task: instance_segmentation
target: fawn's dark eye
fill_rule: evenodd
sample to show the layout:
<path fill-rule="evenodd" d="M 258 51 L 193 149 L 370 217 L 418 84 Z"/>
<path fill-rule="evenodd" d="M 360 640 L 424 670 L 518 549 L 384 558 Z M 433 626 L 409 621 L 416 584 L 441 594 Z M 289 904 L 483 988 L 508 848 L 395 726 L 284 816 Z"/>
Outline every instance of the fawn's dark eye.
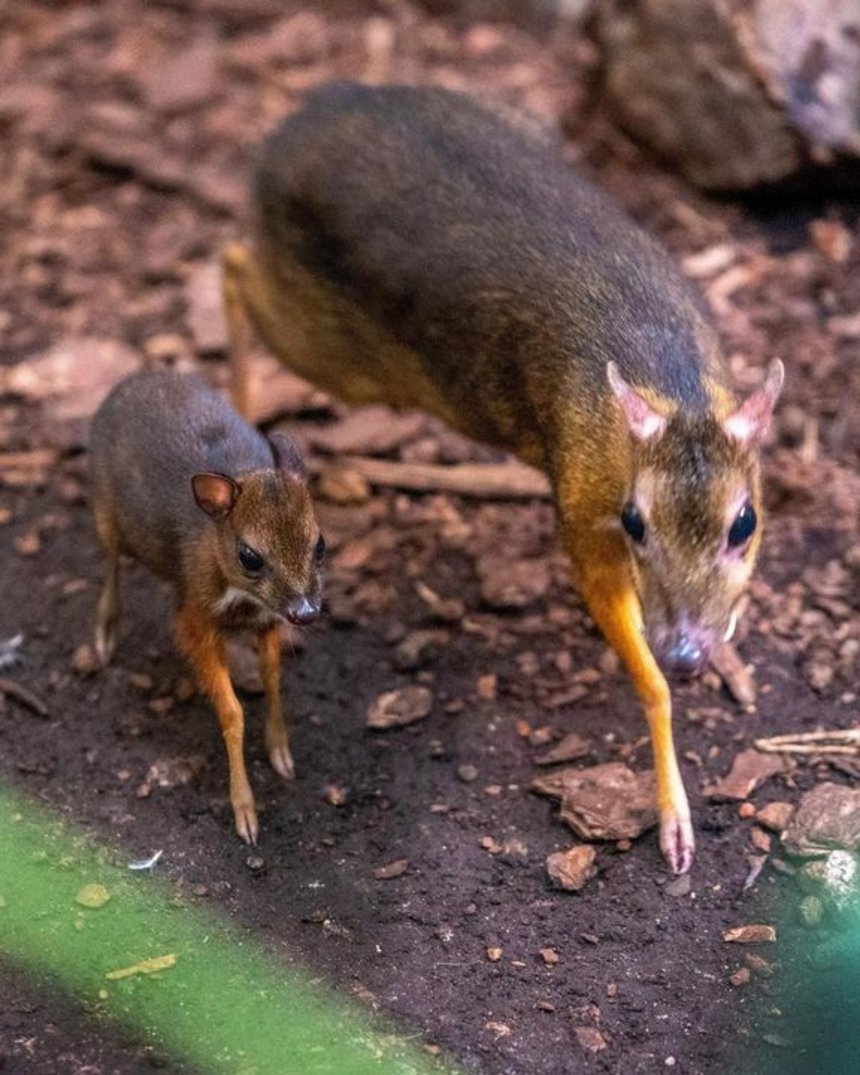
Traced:
<path fill-rule="evenodd" d="M 752 536 L 757 526 L 757 518 L 755 510 L 748 500 L 741 508 L 729 530 L 727 541 L 729 548 L 737 548 L 744 545 Z"/>
<path fill-rule="evenodd" d="M 322 565 L 326 549 L 326 543 L 324 537 L 320 534 L 314 550 L 314 561 L 316 566 L 319 567 Z"/>
<path fill-rule="evenodd" d="M 240 564 L 243 569 L 250 574 L 258 574 L 262 569 L 264 565 L 264 560 L 254 549 L 247 545 L 240 542 L 238 545 L 237 556 Z"/>
<path fill-rule="evenodd" d="M 646 532 L 646 526 L 639 510 L 632 501 L 628 501 L 623 507 L 621 513 L 621 520 L 623 528 L 633 541 L 638 544 L 644 543 Z"/>

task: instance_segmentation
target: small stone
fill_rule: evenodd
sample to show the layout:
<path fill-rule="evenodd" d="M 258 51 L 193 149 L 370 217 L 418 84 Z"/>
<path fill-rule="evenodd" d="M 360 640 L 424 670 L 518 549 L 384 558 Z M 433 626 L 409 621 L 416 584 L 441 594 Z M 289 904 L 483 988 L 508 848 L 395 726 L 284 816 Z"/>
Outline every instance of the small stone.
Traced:
<path fill-rule="evenodd" d="M 596 872 L 594 865 L 596 853 L 593 847 L 584 844 L 575 846 L 567 850 L 553 853 L 548 856 L 546 862 L 547 873 L 555 886 L 565 891 L 580 891 L 588 881 Z"/>
<path fill-rule="evenodd" d="M 744 963 L 754 972 L 764 977 L 770 977 L 773 973 L 773 966 L 761 956 L 756 953 L 750 952 L 744 953 Z"/>
<path fill-rule="evenodd" d="M 485 1023 L 485 1029 L 489 1030 L 498 1038 L 503 1038 L 511 1035 L 512 1031 L 509 1025 L 495 1021 L 489 1021 Z"/>
<path fill-rule="evenodd" d="M 754 826 L 750 833 L 750 841 L 754 848 L 768 855 L 771 850 L 771 836 L 760 827 Z"/>
<path fill-rule="evenodd" d="M 86 677 L 95 674 L 99 667 L 99 663 L 91 646 L 87 644 L 82 644 L 75 650 L 72 660 L 72 666 L 77 674 Z"/>
<path fill-rule="evenodd" d="M 531 747 L 543 746 L 552 741 L 553 735 L 553 730 L 550 725 L 545 725 L 533 730 L 528 737 L 528 742 Z"/>
<path fill-rule="evenodd" d="M 323 790 L 323 800 L 332 806 L 339 807 L 344 806 L 348 800 L 348 792 L 343 786 L 335 784 L 327 784 Z"/>
<path fill-rule="evenodd" d="M 402 671 L 411 671 L 432 660 L 437 653 L 449 642 L 451 636 L 447 630 L 437 628 L 411 632 L 399 642 L 394 654 L 395 666 Z"/>
<path fill-rule="evenodd" d="M 265 860 L 260 855 L 249 855 L 245 861 L 247 868 L 253 872 L 259 872 L 265 867 Z"/>
<path fill-rule="evenodd" d="M 432 709 L 433 699 L 432 691 L 423 686 L 409 686 L 381 694 L 368 708 L 366 722 L 368 727 L 379 730 L 407 725 L 427 716 Z"/>
<path fill-rule="evenodd" d="M 595 1053 L 601 1051 L 607 1047 L 608 1042 L 598 1027 L 585 1025 L 574 1027 L 574 1032 L 578 1042 L 581 1047 L 590 1052 Z"/>
<path fill-rule="evenodd" d="M 633 839 L 657 824 L 655 781 L 653 770 L 635 773 L 621 762 L 610 762 L 583 769 L 570 767 L 538 776 L 531 784 L 532 790 L 561 800 L 560 818 L 581 838 L 607 840 Z"/>
<path fill-rule="evenodd" d="M 458 767 L 457 772 L 458 778 L 465 783 L 471 783 L 477 780 L 479 775 L 477 767 L 471 764 L 463 764 Z"/>
<path fill-rule="evenodd" d="M 87 884 L 78 891 L 75 897 L 75 901 L 80 905 L 89 909 L 98 909 L 110 900 L 110 894 L 105 886 L 100 884 Z"/>
<path fill-rule="evenodd" d="M 773 926 L 762 924 L 752 924 L 732 928 L 723 933 L 723 938 L 725 942 L 745 944 L 762 943 L 774 943 L 777 938 L 776 930 Z"/>
<path fill-rule="evenodd" d="M 794 807 L 792 803 L 775 801 L 761 807 L 756 813 L 756 820 L 759 825 L 773 832 L 780 833 L 787 827 L 794 811 Z"/>
<path fill-rule="evenodd" d="M 744 800 L 763 782 L 778 773 L 786 771 L 790 764 L 781 755 L 763 753 L 753 749 L 747 749 L 738 754 L 733 761 L 730 772 L 705 789 L 705 794 L 714 801 Z"/>
<path fill-rule="evenodd" d="M 609 982 L 606 987 L 606 994 L 609 999 L 616 999 L 618 995 L 618 984 L 614 982 Z"/>
<path fill-rule="evenodd" d="M 754 804 L 748 801 L 743 801 L 738 808 L 738 815 L 743 819 L 748 819 L 753 817 L 756 813 L 756 809 Z"/>
<path fill-rule="evenodd" d="M 824 912 L 824 908 L 821 900 L 816 896 L 811 894 L 802 898 L 798 906 L 798 910 L 801 920 L 806 927 L 811 928 L 816 928 L 821 922 Z"/>
<path fill-rule="evenodd" d="M 149 710 L 158 716 L 165 716 L 174 708 L 175 702 L 174 698 L 170 696 L 164 696 L 152 699 L 148 703 Z"/>
<path fill-rule="evenodd" d="M 538 1010 L 551 1013 L 556 1011 L 556 1007 L 552 1002 L 545 1000 L 538 1000 L 535 1004 L 535 1008 Z"/>
<path fill-rule="evenodd" d="M 685 873 L 675 878 L 666 884 L 664 888 L 665 893 L 673 897 L 681 897 L 689 895 L 692 885 L 691 877 L 689 873 Z"/>
<path fill-rule="evenodd" d="M 539 954 L 543 962 L 547 966 L 555 966 L 560 962 L 560 958 L 556 950 L 551 947 L 545 947 L 540 950 Z"/>
<path fill-rule="evenodd" d="M 746 985 L 750 981 L 751 975 L 750 969 L 747 967 L 742 967 L 730 975 L 729 979 L 731 986 L 740 987 Z"/>
<path fill-rule="evenodd" d="M 21 556 L 28 557 L 35 556 L 41 550 L 41 540 L 38 532 L 34 530 L 21 535 L 16 536 L 13 543 L 16 550 Z"/>
<path fill-rule="evenodd" d="M 546 595 L 551 581 L 548 564 L 545 559 L 512 560 L 497 551 L 482 556 L 476 563 L 476 571 L 479 577 L 481 598 L 486 605 L 495 610 L 522 609 Z"/>
<path fill-rule="evenodd" d="M 374 877 L 378 880 L 388 880 L 397 878 L 403 875 L 408 870 L 409 864 L 409 860 L 404 858 L 396 860 L 386 865 L 376 868 L 373 872 Z"/>
<path fill-rule="evenodd" d="M 479 677 L 476 686 L 476 691 L 478 698 L 484 701 L 492 701 L 496 699 L 497 695 L 497 684 L 498 682 L 496 674 L 488 674 Z"/>
<path fill-rule="evenodd" d="M 486 953 L 487 959 L 491 962 L 496 963 L 501 960 L 503 953 L 503 949 L 500 947 L 486 947 Z"/>
<path fill-rule="evenodd" d="M 492 835 L 486 835 L 481 838 L 480 842 L 480 846 L 491 854 L 496 855 L 500 854 L 504 849 L 502 844 L 497 841 Z"/>
<path fill-rule="evenodd" d="M 132 672 L 129 676 L 129 681 L 131 685 L 141 692 L 147 693 L 153 689 L 154 683 L 152 676 L 145 673 L 138 673 Z"/>
<path fill-rule="evenodd" d="M 851 851 L 860 850 L 860 788 L 850 788 L 830 783 L 821 783 L 805 793 L 783 835 L 783 842 L 790 854 L 802 856 L 819 855 L 833 849 Z"/>

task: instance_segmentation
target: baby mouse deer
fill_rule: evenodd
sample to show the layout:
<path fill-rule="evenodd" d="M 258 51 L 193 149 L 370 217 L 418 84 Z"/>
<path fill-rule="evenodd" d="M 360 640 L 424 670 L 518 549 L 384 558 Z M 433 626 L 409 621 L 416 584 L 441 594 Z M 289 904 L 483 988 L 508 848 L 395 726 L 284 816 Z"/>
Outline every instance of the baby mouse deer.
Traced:
<path fill-rule="evenodd" d="M 89 446 L 93 505 L 97 533 L 107 556 L 107 574 L 98 606 L 95 639 L 97 656 L 106 665 L 114 650 L 117 618 L 119 556 L 132 556 L 175 587 L 178 601 L 175 624 L 178 645 L 189 661 L 199 685 L 214 703 L 226 745 L 236 831 L 246 843 L 256 844 L 259 822 L 243 756 L 244 712 L 233 688 L 226 662 L 224 636 L 229 630 L 250 629 L 258 636 L 259 664 L 267 698 L 266 741 L 271 765 L 285 780 L 294 777 L 294 766 L 280 695 L 281 623 L 307 624 L 320 613 L 324 542 L 316 522 L 302 460 L 296 447 L 285 435 L 262 436 L 200 379 L 162 370 L 137 372 L 115 387 L 94 416 Z"/>
<path fill-rule="evenodd" d="M 349 402 L 378 401 L 428 410 L 475 439 L 501 446 L 549 473 L 573 578 L 592 617 L 627 667 L 648 720 L 655 757 L 662 850 L 673 872 L 689 870 L 694 847 L 690 813 L 673 745 L 670 690 L 660 666 L 690 674 L 705 666 L 710 648 L 732 632 L 738 602 L 755 562 L 761 538 L 760 447 L 782 385 L 783 365 L 774 360 L 762 386 L 739 405 L 733 397 L 715 331 L 700 299 L 663 250 L 602 193 L 570 170 L 551 146 L 456 93 L 426 88 L 370 87 L 341 83 L 319 89 L 262 146 L 253 187 L 253 246 L 230 245 L 224 253 L 225 302 L 232 329 L 235 401 L 247 408 L 246 338 L 249 326 L 296 372 Z"/>

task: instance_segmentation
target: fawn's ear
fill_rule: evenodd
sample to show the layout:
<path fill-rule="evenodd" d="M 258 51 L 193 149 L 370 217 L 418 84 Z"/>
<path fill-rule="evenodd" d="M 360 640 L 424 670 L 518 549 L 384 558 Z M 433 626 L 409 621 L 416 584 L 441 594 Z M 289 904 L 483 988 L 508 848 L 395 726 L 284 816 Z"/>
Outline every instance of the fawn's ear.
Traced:
<path fill-rule="evenodd" d="M 239 495 L 240 488 L 236 481 L 227 475 L 211 472 L 203 472 L 193 475 L 192 480 L 192 488 L 197 505 L 201 510 L 214 519 L 222 519 L 230 514 Z"/>
<path fill-rule="evenodd" d="M 764 383 L 746 399 L 736 411 L 722 422 L 723 428 L 728 435 L 741 442 L 745 446 L 755 447 L 761 444 L 771 423 L 773 412 L 784 382 L 784 366 L 780 359 L 774 359 L 770 364 Z"/>
<path fill-rule="evenodd" d="M 606 372 L 610 386 L 623 411 L 628 428 L 633 437 L 640 441 L 644 441 L 661 436 L 667 424 L 667 418 L 658 412 L 630 385 L 625 381 L 614 361 L 608 361 Z"/>
<path fill-rule="evenodd" d="M 299 478 L 304 478 L 306 474 L 305 463 L 297 445 L 289 436 L 281 432 L 274 432 L 267 437 L 272 451 L 274 463 L 276 468 L 287 472 Z"/>

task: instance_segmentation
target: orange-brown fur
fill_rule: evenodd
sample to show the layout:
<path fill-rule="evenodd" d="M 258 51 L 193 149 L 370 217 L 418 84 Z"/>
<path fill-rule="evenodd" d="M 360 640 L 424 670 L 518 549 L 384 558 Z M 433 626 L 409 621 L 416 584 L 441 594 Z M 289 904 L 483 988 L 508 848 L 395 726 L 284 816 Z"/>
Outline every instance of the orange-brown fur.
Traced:
<path fill-rule="evenodd" d="M 595 621 L 629 670 L 648 720 L 654 746 L 663 850 L 675 870 L 689 868 L 693 844 L 689 812 L 672 742 L 670 692 L 651 645 L 677 652 L 689 619 L 703 649 L 726 630 L 757 553 L 760 533 L 730 557 L 725 546 L 731 498 L 739 491 L 760 514 L 757 448 L 781 384 L 781 366 L 756 396 L 738 409 L 729 387 L 717 337 L 700 300 L 663 252 L 598 191 L 571 173 L 549 147 L 457 95 L 438 90 L 337 85 L 321 89 L 266 142 L 259 161 L 253 200 L 254 247 L 232 244 L 224 253 L 225 302 L 233 336 L 233 391 L 239 409 L 248 407 L 247 335 L 251 326 L 293 370 L 351 403 L 374 401 L 427 410 L 471 437 L 502 446 L 549 473 L 575 582 Z M 619 518 L 623 503 L 647 499 L 649 541 L 641 549 L 624 533 Z"/>

